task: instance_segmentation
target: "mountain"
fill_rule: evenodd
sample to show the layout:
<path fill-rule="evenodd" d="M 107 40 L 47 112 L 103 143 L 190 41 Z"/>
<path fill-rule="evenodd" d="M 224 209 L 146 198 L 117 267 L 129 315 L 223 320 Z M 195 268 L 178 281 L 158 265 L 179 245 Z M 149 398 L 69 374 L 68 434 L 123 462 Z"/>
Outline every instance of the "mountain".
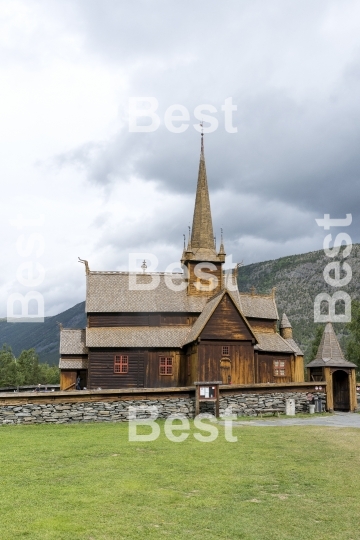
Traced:
<path fill-rule="evenodd" d="M 342 261 L 341 251 L 337 257 L 328 258 L 322 250 L 248 265 L 239 269 L 238 282 L 240 291 L 250 291 L 252 286 L 260 293 L 268 293 L 276 286 L 276 298 L 280 318 L 284 311 L 293 325 L 294 337 L 305 353 L 305 359 L 308 359 L 317 324 L 314 323 L 314 300 L 317 294 L 324 292 L 331 294 L 338 290 L 325 282 L 323 272 L 328 263 L 334 261 Z M 5 343 L 11 346 L 16 356 L 24 349 L 35 348 L 39 354 L 41 361 L 57 365 L 59 357 L 59 331 L 58 322 L 69 328 L 80 328 L 86 326 L 86 319 L 84 301 L 53 317 L 46 317 L 44 323 L 8 323 L 4 320 L 0 320 L 0 345 Z M 351 253 L 346 259 L 352 270 L 352 278 L 348 285 L 339 289 L 347 292 L 354 299 L 360 299 L 360 265 L 359 261 L 360 245 L 354 243 Z M 337 323 L 334 327 L 343 347 L 346 343 L 346 335 L 343 325 Z"/>
<path fill-rule="evenodd" d="M 6 344 L 11 346 L 16 357 L 25 349 L 35 348 L 39 355 L 40 361 L 49 363 L 51 365 L 57 365 L 59 360 L 59 327 L 58 323 L 62 323 L 64 327 L 73 328 L 86 327 L 85 302 L 82 302 L 57 315 L 50 317 L 46 317 L 43 323 L 8 323 L 5 319 L 0 320 L 0 344 Z"/>
<path fill-rule="evenodd" d="M 327 293 L 331 295 L 338 290 L 346 291 L 354 301 L 360 299 L 360 265 L 359 261 L 360 245 L 354 244 L 350 255 L 344 260 L 342 257 L 343 247 L 338 256 L 331 258 L 327 256 L 323 250 L 304 254 L 285 257 L 277 259 L 248 265 L 240 268 L 238 276 L 239 291 L 250 291 L 253 286 L 260 293 L 269 293 L 273 287 L 276 287 L 276 298 L 280 319 L 283 312 L 286 313 L 293 327 L 294 337 L 304 352 L 307 361 L 311 348 L 311 343 L 314 338 L 316 328 L 319 323 L 314 323 L 314 300 L 319 293 Z M 347 286 L 336 288 L 325 282 L 323 273 L 327 264 L 334 261 L 343 261 L 348 263 L 352 271 L 352 278 Z M 344 324 L 336 323 L 334 327 L 344 349 L 346 341 L 347 336 Z M 334 278 L 334 269 L 329 275 Z M 345 272 L 341 272 L 341 278 L 345 276 Z"/>

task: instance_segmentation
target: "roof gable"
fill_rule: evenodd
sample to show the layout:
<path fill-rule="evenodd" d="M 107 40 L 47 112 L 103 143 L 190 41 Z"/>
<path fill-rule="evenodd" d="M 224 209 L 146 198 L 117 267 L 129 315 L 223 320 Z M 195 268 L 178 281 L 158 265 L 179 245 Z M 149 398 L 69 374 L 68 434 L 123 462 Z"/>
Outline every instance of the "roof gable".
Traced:
<path fill-rule="evenodd" d="M 256 342 L 256 337 L 246 319 L 239 308 L 238 304 L 228 290 L 223 290 L 208 301 L 199 317 L 193 326 L 187 338 L 186 343 L 190 343 L 200 336 L 204 339 L 228 339 L 251 340 Z"/>

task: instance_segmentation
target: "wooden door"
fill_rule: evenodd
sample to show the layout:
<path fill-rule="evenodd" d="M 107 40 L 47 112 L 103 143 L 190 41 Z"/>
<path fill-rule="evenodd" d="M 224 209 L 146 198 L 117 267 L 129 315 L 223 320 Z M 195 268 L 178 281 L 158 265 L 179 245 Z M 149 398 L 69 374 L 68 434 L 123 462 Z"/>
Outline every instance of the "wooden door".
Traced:
<path fill-rule="evenodd" d="M 334 410 L 350 411 L 350 402 L 349 381 L 349 377 L 348 373 L 342 370 L 338 370 L 333 373 L 333 392 Z"/>
<path fill-rule="evenodd" d="M 224 384 L 230 384 L 231 382 L 231 363 L 230 358 L 225 357 L 221 359 L 220 364 L 220 373 L 223 385 Z"/>
<path fill-rule="evenodd" d="M 61 371 L 60 382 L 60 390 L 63 391 L 71 390 L 75 390 L 76 384 L 77 372 L 75 371 Z"/>

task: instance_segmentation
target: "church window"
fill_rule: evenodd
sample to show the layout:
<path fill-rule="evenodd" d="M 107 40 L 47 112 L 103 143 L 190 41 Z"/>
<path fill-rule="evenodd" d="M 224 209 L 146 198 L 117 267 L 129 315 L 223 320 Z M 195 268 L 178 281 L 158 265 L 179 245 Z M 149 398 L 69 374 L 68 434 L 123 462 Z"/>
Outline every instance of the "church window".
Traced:
<path fill-rule="evenodd" d="M 229 356 L 229 346 L 223 346 L 222 349 L 222 355 L 225 356 Z"/>
<path fill-rule="evenodd" d="M 114 359 L 114 373 L 121 374 L 129 373 L 128 372 L 128 356 L 126 355 L 116 355 Z"/>
<path fill-rule="evenodd" d="M 160 357 L 160 375 L 172 375 L 173 373 L 173 358 L 169 357 Z"/>
<path fill-rule="evenodd" d="M 286 375 L 285 370 L 285 361 L 281 360 L 275 360 L 273 361 L 274 371 L 274 376 L 284 376 Z"/>

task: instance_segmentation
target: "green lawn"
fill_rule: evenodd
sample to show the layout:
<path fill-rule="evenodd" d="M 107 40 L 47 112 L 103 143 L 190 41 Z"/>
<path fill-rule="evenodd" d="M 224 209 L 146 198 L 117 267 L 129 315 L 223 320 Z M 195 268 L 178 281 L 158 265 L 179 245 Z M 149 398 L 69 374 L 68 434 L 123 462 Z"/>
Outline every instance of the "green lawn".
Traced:
<path fill-rule="evenodd" d="M 128 442 L 128 424 L 100 424 L 9 426 L 0 428 L 0 540 L 30 539 L 39 540 L 100 540 L 176 538 L 180 539 L 333 540 L 337 539 L 356 540 L 360 538 L 359 514 L 360 500 L 360 430 L 316 427 L 264 427 L 242 426 L 233 429 L 239 442 L 227 443 L 221 427 L 218 439 L 211 443 L 201 443 L 192 436 L 197 431 L 192 425 L 190 437 L 183 443 L 171 443 L 163 434 L 154 442 Z"/>

